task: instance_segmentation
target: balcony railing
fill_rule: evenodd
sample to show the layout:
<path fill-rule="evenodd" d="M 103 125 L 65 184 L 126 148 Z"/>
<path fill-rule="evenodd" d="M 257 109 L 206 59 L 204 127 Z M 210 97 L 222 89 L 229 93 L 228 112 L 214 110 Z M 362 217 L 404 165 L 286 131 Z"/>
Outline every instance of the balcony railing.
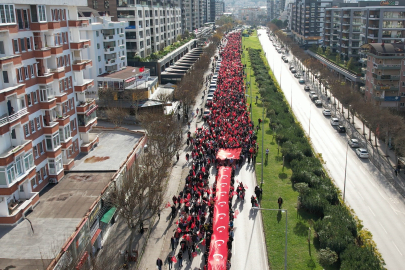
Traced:
<path fill-rule="evenodd" d="M 27 108 L 24 108 L 9 116 L 6 116 L 2 118 L 0 118 L 0 126 L 3 126 L 7 124 L 15 121 L 19 119 L 23 116 L 27 114 L 28 113 Z"/>

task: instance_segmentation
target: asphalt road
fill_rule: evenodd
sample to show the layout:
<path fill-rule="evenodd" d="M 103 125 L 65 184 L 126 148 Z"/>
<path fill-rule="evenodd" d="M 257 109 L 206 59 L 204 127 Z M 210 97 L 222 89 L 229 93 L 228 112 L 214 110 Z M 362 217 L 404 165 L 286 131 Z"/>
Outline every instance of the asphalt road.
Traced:
<path fill-rule="evenodd" d="M 373 238 L 386 263 L 387 269 L 397 270 L 404 269 L 405 257 L 405 236 L 403 232 L 405 224 L 405 204 L 402 197 L 388 182 L 385 178 L 369 160 L 358 158 L 354 150 L 349 147 L 347 153 L 347 170 L 345 200 L 363 223 L 364 227 L 373 234 Z M 325 166 L 338 187 L 343 191 L 344 187 L 346 153 L 348 137 L 344 134 L 340 134 L 330 125 L 330 117 L 323 116 L 321 108 L 317 108 L 309 98 L 308 94 L 293 76 L 289 70 L 289 64 L 284 63 L 281 59 L 281 54 L 277 53 L 267 35 L 265 30 L 258 30 L 259 38 L 266 55 L 268 62 L 281 86 L 287 101 L 292 104 L 293 112 L 308 134 L 310 129 L 310 137 L 315 151 L 322 154 L 322 158 L 326 162 Z"/>

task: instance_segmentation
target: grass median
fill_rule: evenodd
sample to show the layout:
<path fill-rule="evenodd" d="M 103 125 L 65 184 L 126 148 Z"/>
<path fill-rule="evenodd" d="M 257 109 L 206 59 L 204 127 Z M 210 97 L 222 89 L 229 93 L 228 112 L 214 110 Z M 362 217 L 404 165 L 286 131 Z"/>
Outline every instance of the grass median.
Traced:
<path fill-rule="evenodd" d="M 252 101 L 252 119 L 256 125 L 259 118 L 264 119 L 264 139 L 263 150 L 269 149 L 268 159 L 264 153 L 264 159 L 262 164 L 262 136 L 263 130 L 259 130 L 258 135 L 259 150 L 256 162 L 256 174 L 257 182 L 261 183 L 261 171 L 263 165 L 263 198 L 261 202 L 261 208 L 278 209 L 277 198 L 281 196 L 284 202 L 282 208 L 287 209 L 288 215 L 288 238 L 287 261 L 288 269 L 324 269 L 318 262 L 318 255 L 313 244 L 313 233 L 309 233 L 310 224 L 310 220 L 317 218 L 303 211 L 297 210 L 296 206 L 299 193 L 295 191 L 291 183 L 290 179 L 292 172 L 290 168 L 283 166 L 283 158 L 273 135 L 273 131 L 269 127 L 269 119 L 263 116 L 263 106 L 260 100 L 260 96 L 251 68 L 247 49 L 251 48 L 256 49 L 262 49 L 256 31 L 251 37 L 242 37 L 242 45 L 243 49 L 242 62 L 247 65 L 245 70 L 247 74 L 245 81 L 251 83 L 251 87 L 247 91 L 248 96 L 247 103 Z M 284 269 L 285 243 L 285 213 L 280 211 L 262 211 L 266 242 L 268 257 L 270 268 L 275 270 Z M 256 95 L 259 98 L 256 104 Z"/>

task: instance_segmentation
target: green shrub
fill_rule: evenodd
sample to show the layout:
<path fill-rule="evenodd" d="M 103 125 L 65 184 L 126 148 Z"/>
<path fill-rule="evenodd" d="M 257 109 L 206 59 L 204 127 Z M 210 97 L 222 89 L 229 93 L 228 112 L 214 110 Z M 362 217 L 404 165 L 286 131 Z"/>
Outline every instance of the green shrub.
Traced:
<path fill-rule="evenodd" d="M 338 260 L 338 256 L 336 252 L 333 251 L 328 248 L 324 249 L 320 249 L 319 254 L 319 261 L 321 265 L 326 266 L 332 265 L 334 263 Z"/>
<path fill-rule="evenodd" d="M 383 264 L 374 254 L 371 248 L 366 246 L 360 247 L 353 245 L 349 245 L 344 252 L 340 255 L 341 265 L 340 270 L 350 270 L 354 269 L 359 270 L 380 270 L 384 269 Z"/>
<path fill-rule="evenodd" d="M 325 207 L 328 205 L 328 201 L 315 189 L 314 189 L 309 188 L 305 193 L 301 194 L 300 195 L 300 206 L 305 209 L 309 212 L 317 215 L 321 217 L 323 216 Z"/>

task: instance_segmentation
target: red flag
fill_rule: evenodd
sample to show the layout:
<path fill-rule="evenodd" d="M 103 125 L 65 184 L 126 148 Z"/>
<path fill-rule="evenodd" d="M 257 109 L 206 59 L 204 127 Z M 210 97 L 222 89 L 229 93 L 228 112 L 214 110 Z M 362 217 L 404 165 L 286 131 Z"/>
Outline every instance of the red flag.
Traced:
<path fill-rule="evenodd" d="M 237 195 L 237 193 L 238 192 L 234 191 L 232 192 L 232 196 Z"/>
<path fill-rule="evenodd" d="M 192 255 L 193 258 L 197 256 L 197 252 L 193 252 Z"/>
<path fill-rule="evenodd" d="M 179 228 L 177 228 L 177 231 L 180 233 L 183 231 Z"/>
<path fill-rule="evenodd" d="M 175 256 L 172 257 L 172 262 L 177 263 L 177 260 Z"/>
<path fill-rule="evenodd" d="M 206 239 L 203 239 L 202 243 L 201 243 L 204 247 L 206 244 Z"/>
<path fill-rule="evenodd" d="M 165 207 L 166 208 L 172 207 L 171 206 L 170 202 L 168 202 Z"/>
<path fill-rule="evenodd" d="M 139 70 L 139 72 L 144 72 L 145 71 L 145 67 L 140 67 Z"/>

